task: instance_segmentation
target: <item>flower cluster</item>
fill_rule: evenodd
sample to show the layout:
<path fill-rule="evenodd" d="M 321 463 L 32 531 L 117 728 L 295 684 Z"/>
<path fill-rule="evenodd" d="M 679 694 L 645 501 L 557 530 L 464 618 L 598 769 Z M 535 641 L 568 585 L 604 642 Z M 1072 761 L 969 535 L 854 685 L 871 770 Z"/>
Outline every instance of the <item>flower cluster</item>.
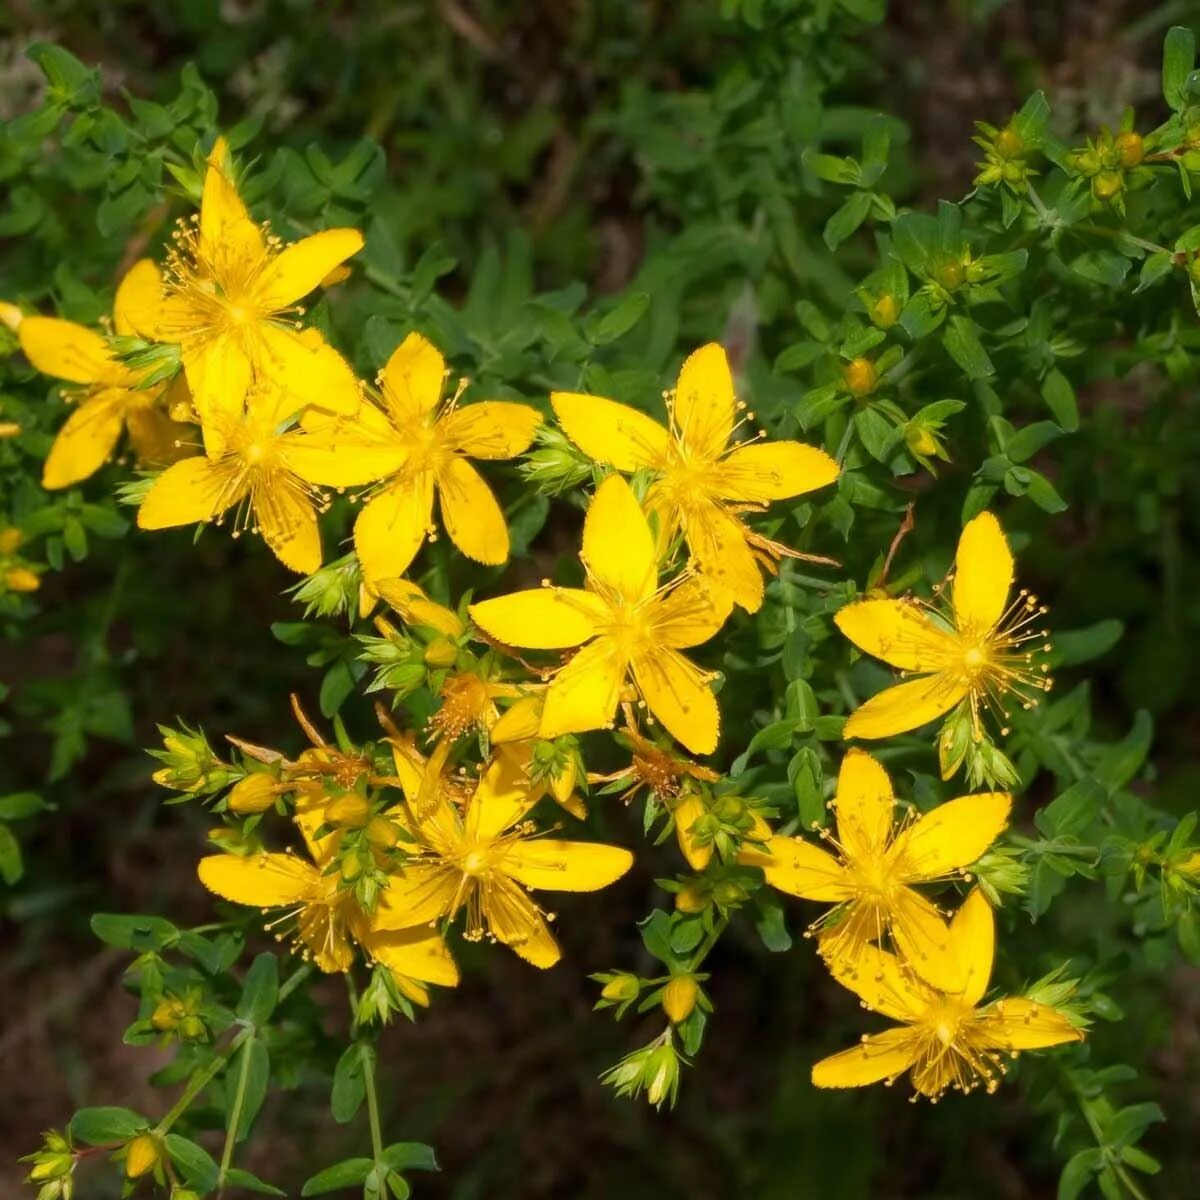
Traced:
<path fill-rule="evenodd" d="M 60 489 L 92 475 L 126 434 L 139 463 L 160 472 L 140 488 L 139 527 L 147 530 L 212 521 L 259 533 L 285 566 L 312 577 L 323 563 L 318 521 L 332 490 L 357 489 L 351 569 L 334 563 L 336 589 L 361 588 L 359 613 L 386 604 L 360 654 L 374 669 L 382 733 L 375 742 L 326 741 L 293 702 L 310 746 L 296 757 L 231 737 L 240 761 L 224 762 L 198 732 L 166 730 L 157 781 L 186 796 L 210 799 L 223 818 L 198 877 L 220 899 L 272 913 L 268 926 L 325 973 L 351 972 L 359 955 L 376 969 L 360 1018 L 430 1003 L 429 985 L 454 987 L 460 976 L 447 939 L 461 915 L 465 939 L 498 941 L 540 969 L 562 957 L 538 892 L 594 892 L 617 882 L 634 864 L 627 848 L 559 835 L 562 818 L 587 819 L 586 794 L 647 795 L 648 826 L 663 815 L 692 874 L 669 882 L 684 931 L 650 921 L 643 938 L 667 972 L 647 980 L 625 971 L 603 973 L 600 1007 L 662 1009 L 668 1028 L 605 1077 L 622 1093 L 670 1100 L 712 1008 L 700 968 L 733 913 L 760 887 L 832 906 L 809 930 L 833 977 L 898 1026 L 814 1067 L 816 1085 L 843 1088 L 910 1073 L 918 1094 L 997 1085 L 1007 1054 L 1081 1039 L 1078 1017 L 1031 995 L 986 1000 L 994 951 L 993 909 L 979 885 L 950 913 L 947 902 L 1009 822 L 1010 794 L 984 791 L 897 819 L 892 785 L 878 761 L 855 747 L 842 759 L 828 849 L 772 825 L 777 812 L 721 775 L 716 757 L 722 740 L 719 653 L 705 648 L 739 611 L 757 613 L 781 560 L 811 557 L 761 532 L 753 519 L 772 505 L 834 484 L 841 467 L 824 449 L 751 432 L 725 351 L 714 342 L 686 358 L 661 421 L 609 397 L 552 391 L 553 429 L 532 405 L 495 400 L 462 403 L 465 382 L 446 397 L 446 360 L 426 338 L 410 332 L 368 387 L 315 329 L 304 327 L 298 301 L 341 278 L 363 239 L 352 229 L 330 229 L 288 246 L 249 217 L 223 140 L 209 154 L 199 216 L 178 227 L 164 265 L 140 261 L 121 282 L 108 335 L 47 316 L 15 319 L 22 348 L 35 367 L 81 390 L 46 462 L 44 485 Z M 929 601 L 871 595 L 838 611 L 835 624 L 862 651 L 917 677 L 875 694 L 845 721 L 844 737 L 882 740 L 945 717 L 939 743 L 944 778 L 966 765 L 970 783 L 1016 781 L 984 724 L 984 710 L 1032 704 L 1045 689 L 1043 607 L 1013 585 L 1014 559 L 996 518 L 983 512 L 964 528 L 952 576 Z M 406 576 L 433 530 L 434 501 L 449 541 L 473 563 L 500 565 L 511 553 L 505 513 L 471 460 L 515 460 L 538 441 L 524 472 L 532 485 L 580 494 L 586 507 L 576 577 L 446 607 Z M 155 1032 L 188 1040 L 207 1036 L 195 998 L 164 995 L 149 1018 Z M 942 302 L 988 273 L 965 253 L 942 261 L 930 279 Z M 607 729 L 627 765 L 589 772 L 586 735 Z M 844 370 L 844 390 L 861 400 L 878 387 L 880 366 L 858 356 Z M 433 695 L 433 710 L 405 730 L 393 714 L 418 687 Z M 931 413 L 913 453 L 941 455 Z"/>

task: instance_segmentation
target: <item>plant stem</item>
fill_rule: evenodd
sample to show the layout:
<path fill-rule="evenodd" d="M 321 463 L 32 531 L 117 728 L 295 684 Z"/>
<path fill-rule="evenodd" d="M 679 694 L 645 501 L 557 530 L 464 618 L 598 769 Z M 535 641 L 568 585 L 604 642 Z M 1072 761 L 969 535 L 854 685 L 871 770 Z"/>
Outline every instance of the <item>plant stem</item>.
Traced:
<path fill-rule="evenodd" d="M 217 1185 L 218 1195 L 222 1192 L 228 1171 L 232 1163 L 235 1142 L 243 1108 L 248 1081 L 252 1053 L 256 1040 L 253 1031 L 242 1045 L 240 1062 L 235 1094 L 229 1114 Z"/>
<path fill-rule="evenodd" d="M 374 1069 L 374 1062 L 369 1046 L 363 1042 L 358 1049 L 365 1087 L 374 1159 L 378 1164 L 383 1162 L 383 1147 Z"/>
<path fill-rule="evenodd" d="M 728 926 L 728 917 L 722 917 L 706 937 L 700 944 L 689 965 L 689 972 L 694 972 L 698 969 Z"/>
<path fill-rule="evenodd" d="M 157 1136 L 165 1135 L 203 1089 L 208 1086 L 228 1063 L 231 1057 L 251 1034 L 251 1030 L 243 1030 L 228 1047 L 201 1071 L 192 1077 L 184 1091 L 176 1103 L 159 1122 L 154 1131 Z"/>
<path fill-rule="evenodd" d="M 282 1003 L 314 970 L 312 963 L 304 963 L 279 987 L 276 1005 Z"/>

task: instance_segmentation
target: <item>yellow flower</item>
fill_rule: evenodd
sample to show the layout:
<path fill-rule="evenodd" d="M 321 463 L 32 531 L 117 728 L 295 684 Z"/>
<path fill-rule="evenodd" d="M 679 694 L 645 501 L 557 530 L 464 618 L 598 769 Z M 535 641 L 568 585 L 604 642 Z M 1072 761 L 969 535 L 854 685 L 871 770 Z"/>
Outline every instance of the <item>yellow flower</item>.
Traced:
<path fill-rule="evenodd" d="M 966 899 L 948 930 L 956 968 L 953 978 L 937 979 L 938 987 L 906 969 L 895 956 L 870 945 L 863 948 L 854 963 L 834 972 L 840 983 L 856 993 L 869 1008 L 903 1023 L 899 1027 L 864 1036 L 860 1045 L 822 1060 L 813 1067 L 812 1080 L 817 1087 L 840 1088 L 861 1086 L 883 1080 L 892 1081 L 908 1070 L 916 1092 L 934 1099 L 951 1088 L 965 1092 L 981 1084 L 990 1092 L 995 1091 L 1006 1068 L 1006 1059 L 1023 1051 L 1083 1040 L 1084 1035 L 1064 1014 L 1052 1006 L 1023 997 L 1005 997 L 980 1006 L 992 973 L 995 934 L 992 910 L 978 888 Z"/>
<path fill-rule="evenodd" d="M 587 809 L 584 800 L 574 792 L 581 772 L 578 752 L 538 739 L 545 693 L 536 695 L 522 695 L 489 727 L 488 736 L 498 758 L 508 756 L 529 782 L 531 803 L 548 794 L 564 809 L 580 820 L 586 819 Z"/>
<path fill-rule="evenodd" d="M 382 930 L 403 930 L 451 919 L 466 908 L 466 938 L 477 941 L 487 936 L 506 945 L 531 964 L 547 969 L 562 956 L 542 909 L 530 897 L 529 890 L 588 892 L 606 887 L 628 872 L 634 858 L 626 848 L 538 836 L 526 816 L 534 802 L 521 770 L 504 757 L 490 764 L 462 806 L 458 781 L 442 774 L 444 756 L 435 754 L 426 764 L 408 741 L 393 739 L 396 762 L 410 813 L 410 829 L 419 846 L 381 895 L 375 924 Z"/>
<path fill-rule="evenodd" d="M 335 424 L 339 433 L 348 435 L 347 453 L 369 458 L 376 463 L 376 482 L 354 526 L 354 543 L 366 584 L 373 589 L 379 581 L 400 576 L 407 570 L 431 530 L 435 493 L 439 500 L 442 521 L 451 540 L 469 558 L 485 564 L 500 564 L 509 556 L 509 537 L 503 513 L 489 487 L 467 458 L 509 459 L 528 449 L 541 416 L 529 405 L 493 400 L 459 407 L 456 396 L 441 404 L 446 368 L 442 354 L 420 334 L 410 333 L 380 372 L 381 404 L 364 401 L 353 415 Z"/>
<path fill-rule="evenodd" d="M 419 586 L 405 579 L 381 579 L 373 589 L 408 624 L 430 629 L 456 641 L 466 632 L 466 623 L 454 611 L 430 599 Z"/>
<path fill-rule="evenodd" d="M 763 583 L 758 564 L 772 570 L 775 560 L 791 551 L 752 532 L 739 517 L 743 512 L 763 511 L 771 501 L 794 497 L 831 483 L 839 474 L 838 464 L 820 449 L 792 441 L 727 445 L 735 430 L 737 403 L 727 357 L 719 343 L 702 346 L 683 363 L 675 392 L 668 399 L 668 428 L 643 413 L 611 400 L 582 394 L 558 392 L 551 395 L 553 408 L 565 432 L 590 458 L 628 473 L 645 467 L 658 474 L 647 498 L 648 509 L 660 519 L 660 544 L 664 549 L 681 532 L 697 565 L 733 592 L 735 602 L 752 613 L 762 606 Z"/>
<path fill-rule="evenodd" d="M 61 489 L 90 477 L 111 455 L 125 429 L 142 464 L 162 465 L 180 457 L 180 441 L 187 427 L 171 419 L 163 407 L 165 385 L 139 388 L 140 375 L 115 358 L 101 334 L 66 320 L 32 315 L 22 320 L 17 331 L 23 351 L 33 366 L 43 373 L 82 387 L 82 398 L 58 434 L 44 465 L 42 483 L 48 489 Z M 148 293 L 159 289 L 158 268 L 149 260 L 140 260 L 123 278 L 115 296 L 114 325 L 119 336 L 134 333 L 133 315 Z"/>
<path fill-rule="evenodd" d="M 233 182 L 227 144 L 219 137 L 209 157 L 199 216 L 175 230 L 175 246 L 168 260 L 165 287 L 146 296 L 133 315 L 134 331 L 152 340 L 177 343 L 210 455 L 219 453 L 253 383 L 269 379 L 283 384 L 304 403 L 335 412 L 349 412 L 359 403 L 359 386 L 346 362 L 312 330 L 302 338 L 296 330 L 297 302 L 317 287 L 328 272 L 363 247 L 362 235 L 354 229 L 327 229 L 286 247 L 251 220 Z"/>
<path fill-rule="evenodd" d="M 277 385 L 266 385 L 246 410 L 235 416 L 213 416 L 209 429 L 220 427 L 219 451 L 183 460 L 167 469 L 154 483 L 138 510 L 138 527 L 150 530 L 218 520 L 232 508 L 234 537 L 247 529 L 260 533 L 280 561 L 294 571 L 308 575 L 321 565 L 321 547 L 316 512 L 325 502 L 316 485 L 344 486 L 359 481 L 370 471 L 320 435 L 307 433 L 291 422 L 300 400 Z"/>
<path fill-rule="evenodd" d="M 282 908 L 288 910 L 270 924 L 272 928 L 295 917 L 294 935 L 320 970 L 331 973 L 349 971 L 354 959 L 352 943 L 359 944 L 369 957 L 392 971 L 403 991 L 419 1003 L 428 1003 L 421 983 L 456 986 L 459 972 L 440 935 L 427 929 L 385 930 L 378 927 L 378 914 L 367 914 L 358 904 L 336 869 L 329 871 L 342 835 L 336 831 L 317 838 L 317 830 L 327 823 L 326 805 L 318 801 L 298 809 L 295 817 L 313 861 L 306 861 L 294 854 L 264 852 L 245 856 L 218 854 L 202 858 L 198 866 L 199 880 L 213 893 L 234 903 L 265 909 Z"/>
<path fill-rule="evenodd" d="M 599 485 L 584 522 L 582 557 L 587 575 L 587 589 L 548 587 L 527 590 L 472 605 L 469 614 L 483 631 L 505 645 L 547 650 L 583 647 L 556 675 L 546 692 L 540 731 L 542 737 L 601 728 L 611 723 L 629 675 L 649 708 L 670 734 L 694 753 L 709 754 L 717 747 L 720 711 L 708 685 L 711 678 L 678 652 L 708 640 L 720 629 L 730 611 L 730 595 L 701 576 L 685 577 L 660 587 L 654 539 L 647 521 L 625 479 L 614 474 Z"/>
<path fill-rule="evenodd" d="M 938 606 L 914 599 L 868 599 L 847 605 L 834 616 L 838 627 L 859 649 L 920 678 L 898 684 L 869 699 L 847 718 L 843 736 L 876 739 L 919 728 L 967 699 L 977 740 L 983 737 L 979 710 L 987 705 L 1003 714 L 1011 698 L 1029 709 L 1050 686 L 1044 664 L 1040 669 L 1033 663 L 1038 649 L 1029 645 L 1048 636 L 1047 631 L 1030 628 L 1046 611 L 1025 588 L 1008 602 L 1014 571 L 1013 557 L 997 519 L 983 512 L 965 526 L 958 545 L 951 589 L 952 603 Z"/>
<path fill-rule="evenodd" d="M 820 950 L 832 962 L 853 961 L 867 944 L 890 933 L 900 954 L 918 969 L 947 953 L 946 927 L 935 906 L 911 886 L 945 880 L 960 874 L 983 854 L 1007 824 L 1012 798 L 1004 793 L 981 793 L 952 800 L 911 822 L 894 822 L 894 796 L 889 778 L 880 764 L 865 752 L 852 748 L 843 759 L 835 797 L 836 835 L 826 835 L 838 853 L 831 854 L 799 837 L 771 836 L 762 848 L 744 849 L 738 861 L 762 868 L 768 884 L 790 895 L 837 905 L 813 927 L 822 931 Z"/>

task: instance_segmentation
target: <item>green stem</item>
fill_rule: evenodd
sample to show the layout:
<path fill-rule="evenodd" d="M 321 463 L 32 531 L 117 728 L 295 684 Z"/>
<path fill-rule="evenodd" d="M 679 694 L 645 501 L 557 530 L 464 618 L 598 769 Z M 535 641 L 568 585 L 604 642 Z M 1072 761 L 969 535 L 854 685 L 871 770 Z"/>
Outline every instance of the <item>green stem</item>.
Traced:
<path fill-rule="evenodd" d="M 280 1004 L 306 979 L 312 974 L 314 968 L 311 963 L 304 963 L 280 986 L 277 997 L 276 1006 Z"/>
<path fill-rule="evenodd" d="M 199 1093 L 210 1084 L 228 1063 L 232 1056 L 251 1034 L 252 1030 L 243 1030 L 224 1051 L 215 1058 L 201 1071 L 192 1077 L 184 1091 L 176 1103 L 159 1122 L 154 1131 L 155 1135 L 160 1137 L 166 1134 L 174 1124 L 184 1113 Z"/>
<path fill-rule="evenodd" d="M 700 944 L 689 965 L 689 973 L 693 973 L 700 967 L 727 927 L 729 922 L 728 917 L 722 917 L 706 937 Z"/>
<path fill-rule="evenodd" d="M 252 1053 L 255 1042 L 255 1037 L 252 1032 L 242 1045 L 240 1063 L 235 1093 L 227 1124 L 226 1136 L 222 1154 L 217 1186 L 220 1195 L 233 1159 L 234 1148 L 248 1084 Z"/>
<path fill-rule="evenodd" d="M 383 1147 L 378 1102 L 376 1091 L 373 1057 L 367 1044 L 361 1043 L 359 1049 L 359 1054 L 366 1094 L 373 1152 L 376 1163 L 383 1163 Z"/>

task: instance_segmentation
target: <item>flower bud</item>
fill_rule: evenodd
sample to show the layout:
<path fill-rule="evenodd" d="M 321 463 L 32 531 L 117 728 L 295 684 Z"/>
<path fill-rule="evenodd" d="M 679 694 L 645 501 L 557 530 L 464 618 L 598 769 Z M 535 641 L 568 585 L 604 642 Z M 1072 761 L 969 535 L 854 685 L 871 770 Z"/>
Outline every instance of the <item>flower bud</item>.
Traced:
<path fill-rule="evenodd" d="M 1141 135 L 1133 131 L 1127 131 L 1118 135 L 1115 141 L 1115 145 L 1121 165 L 1126 168 L 1136 167 L 1143 161 L 1145 154 L 1144 140 Z"/>
<path fill-rule="evenodd" d="M 666 1100 L 673 1102 L 678 1089 L 679 1069 L 678 1056 L 670 1042 L 666 1042 L 652 1052 L 643 1073 L 648 1101 L 657 1108 Z"/>
<path fill-rule="evenodd" d="M 323 812 L 324 822 L 344 828 L 354 828 L 362 826 L 367 822 L 371 808 L 365 797 L 356 792 L 348 792 L 330 801 Z"/>
<path fill-rule="evenodd" d="M 154 1169 L 160 1158 L 160 1147 L 157 1139 L 151 1133 L 143 1133 L 132 1139 L 126 1146 L 125 1171 L 127 1178 L 134 1179 L 145 1175 Z"/>
<path fill-rule="evenodd" d="M 679 975 L 672 978 L 663 989 L 661 1000 L 662 1007 L 668 1017 L 673 1023 L 678 1024 L 687 1019 L 695 1008 L 699 987 L 694 978 L 689 975 Z"/>
<path fill-rule="evenodd" d="M 952 292 L 961 286 L 964 281 L 964 268 L 962 263 L 952 260 L 944 263 L 935 271 L 935 280 L 947 291 Z"/>
<path fill-rule="evenodd" d="M 843 381 L 847 391 L 855 397 L 861 397 L 869 395 L 875 389 L 877 382 L 877 372 L 872 362 L 866 358 L 858 357 L 849 362 L 843 369 Z"/>
<path fill-rule="evenodd" d="M 1009 127 L 1001 131 L 994 139 L 994 148 L 999 157 L 1009 160 L 1019 158 L 1026 152 L 1026 146 L 1024 141 L 1016 131 Z"/>
<path fill-rule="evenodd" d="M 256 772 L 245 777 L 233 786 L 227 797 L 228 808 L 233 812 L 244 815 L 265 812 L 274 805 L 279 788 L 273 776 L 266 772 Z"/>
<path fill-rule="evenodd" d="M 635 999 L 640 994 L 641 984 L 637 976 L 626 972 L 614 974 L 604 985 L 601 992 L 602 999 L 615 1003 L 625 1003 Z"/>
<path fill-rule="evenodd" d="M 435 668 L 443 668 L 452 667 L 457 660 L 459 651 L 458 646 L 448 638 L 440 637 L 429 644 L 424 651 L 423 660 L 426 665 Z"/>
<path fill-rule="evenodd" d="M 20 529 L 13 527 L 6 527 L 0 530 L 0 555 L 9 556 L 16 553 L 24 541 L 24 536 Z"/>
<path fill-rule="evenodd" d="M 684 884 L 675 895 L 675 904 L 676 910 L 683 913 L 692 914 L 704 911 L 708 906 L 708 900 L 703 891 L 696 883 L 690 882 Z"/>
<path fill-rule="evenodd" d="M 378 814 L 367 823 L 366 836 L 371 845 L 382 850 L 390 850 L 394 848 L 400 839 L 400 829 L 394 821 Z"/>
<path fill-rule="evenodd" d="M 721 906 L 727 906 L 739 904 L 746 899 L 748 894 L 742 885 L 731 879 L 720 879 L 713 887 L 712 895 L 717 904 Z"/>
<path fill-rule="evenodd" d="M 23 566 L 13 566 L 4 571 L 4 582 L 7 589 L 13 592 L 26 593 L 35 591 L 40 587 L 40 582 L 36 574 L 28 568 Z"/>
<path fill-rule="evenodd" d="M 1097 174 L 1092 180 L 1092 191 L 1096 199 L 1103 200 L 1110 200 L 1117 196 L 1124 188 L 1124 177 L 1120 171 L 1105 170 Z"/>
<path fill-rule="evenodd" d="M 905 427 L 905 440 L 910 451 L 915 455 L 922 457 L 942 456 L 942 447 L 937 437 L 932 430 L 927 426 L 910 421 Z"/>
<path fill-rule="evenodd" d="M 712 809 L 713 813 L 723 825 L 735 825 L 745 817 L 747 810 L 744 800 L 736 796 L 723 796 L 715 802 Z"/>
<path fill-rule="evenodd" d="M 876 327 L 883 330 L 887 330 L 894 326 L 899 316 L 899 305 L 895 297 L 888 293 L 884 293 L 874 302 L 869 311 L 869 318 Z"/>

